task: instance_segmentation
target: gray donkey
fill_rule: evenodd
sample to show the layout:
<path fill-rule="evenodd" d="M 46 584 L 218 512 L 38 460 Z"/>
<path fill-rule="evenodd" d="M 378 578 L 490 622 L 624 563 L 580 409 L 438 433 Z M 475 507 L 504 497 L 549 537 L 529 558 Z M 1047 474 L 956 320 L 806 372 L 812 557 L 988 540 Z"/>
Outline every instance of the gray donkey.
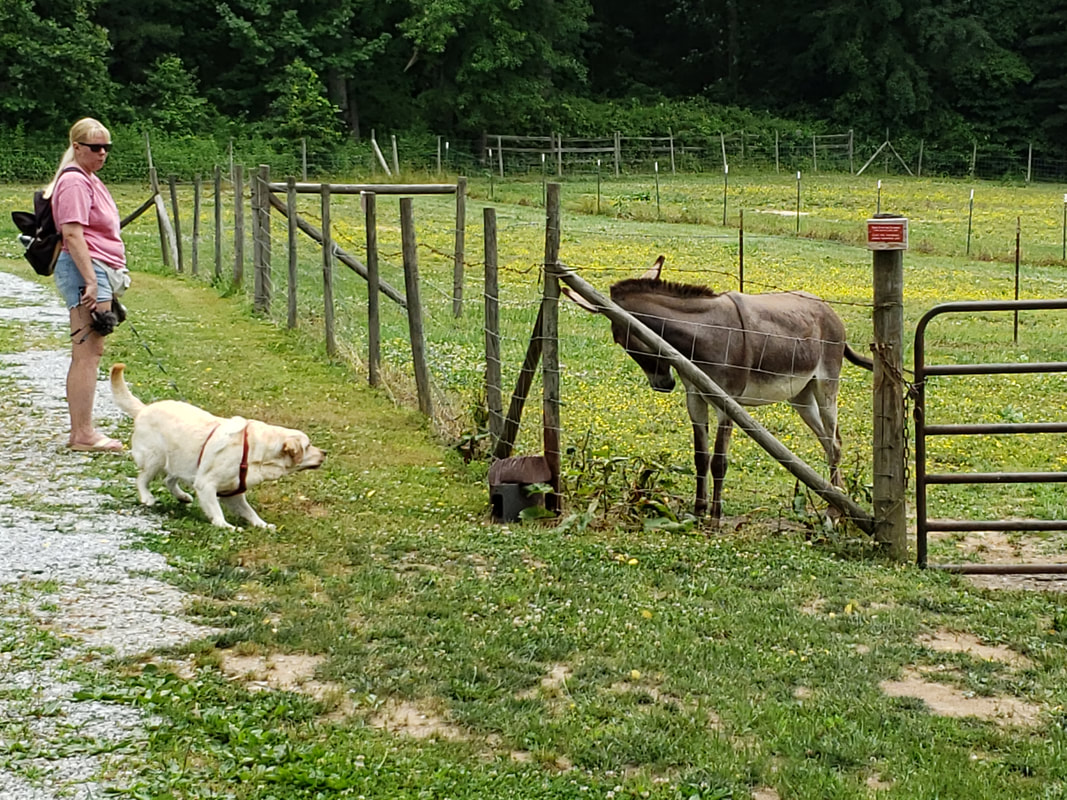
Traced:
<path fill-rule="evenodd" d="M 874 362 L 856 353 L 846 342 L 843 322 L 824 300 L 804 292 L 749 294 L 734 292 L 717 293 L 706 287 L 666 282 L 659 277 L 665 257 L 661 255 L 641 278 L 620 281 L 611 287 L 610 300 L 646 325 L 697 366 L 743 407 L 788 402 L 817 436 L 825 452 L 833 485 L 840 487 L 841 440 L 837 423 L 837 400 L 842 358 L 871 371 Z M 711 517 L 719 519 L 732 420 L 720 411 L 713 455 L 709 457 L 707 403 L 699 392 L 687 384 L 687 407 L 694 433 L 696 480 L 695 512 L 699 517 L 708 511 L 707 474 L 710 465 L 713 481 Z M 668 360 L 642 343 L 624 323 L 612 322 L 613 338 L 642 369 L 654 391 L 671 392 L 676 384 Z M 599 308 L 565 287 L 564 293 L 587 311 L 598 312 Z"/>

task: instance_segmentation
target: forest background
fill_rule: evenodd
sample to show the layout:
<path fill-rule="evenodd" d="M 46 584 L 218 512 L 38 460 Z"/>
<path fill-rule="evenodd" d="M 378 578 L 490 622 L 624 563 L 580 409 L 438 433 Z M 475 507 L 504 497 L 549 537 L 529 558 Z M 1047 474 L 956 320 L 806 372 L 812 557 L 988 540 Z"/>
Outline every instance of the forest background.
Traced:
<path fill-rule="evenodd" d="M 710 142 L 722 132 L 786 131 L 797 136 L 854 130 L 858 143 L 876 146 L 890 135 L 899 149 L 916 142 L 965 150 L 972 145 L 1016 157 L 1028 148 L 1067 160 L 1067 0 L 878 0 L 860 4 L 838 0 L 801 0 L 786 4 L 764 0 L 668 0 L 654 4 L 629 0 L 5 0 L 0 3 L 0 139 L 8 156 L 0 160 L 0 180 L 39 180 L 53 168 L 71 121 L 88 114 L 108 123 L 121 146 L 146 132 L 187 143 L 191 156 L 205 142 L 257 141 L 257 158 L 303 139 L 314 163 L 339 165 L 375 131 L 428 142 L 447 135 L 455 157 L 483 158 L 492 134 L 593 136 L 681 134 Z"/>

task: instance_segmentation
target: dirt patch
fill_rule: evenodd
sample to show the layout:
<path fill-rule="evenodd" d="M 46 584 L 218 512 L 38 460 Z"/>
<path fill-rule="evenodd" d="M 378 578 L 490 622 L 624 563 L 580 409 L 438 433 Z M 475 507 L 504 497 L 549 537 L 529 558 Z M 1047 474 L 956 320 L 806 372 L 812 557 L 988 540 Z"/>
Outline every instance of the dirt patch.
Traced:
<path fill-rule="evenodd" d="M 542 680 L 541 685 L 544 689 L 550 692 L 557 692 L 565 686 L 566 682 L 572 674 L 571 669 L 563 664 L 556 664 Z"/>
<path fill-rule="evenodd" d="M 564 664 L 555 664 L 541 680 L 538 686 L 519 692 L 516 696 L 520 699 L 534 699 L 542 697 L 550 699 L 561 699 L 566 692 L 566 683 L 572 674 L 571 669 Z"/>
<path fill-rule="evenodd" d="M 973 557 L 982 564 L 1009 565 L 1038 564 L 1067 564 L 1067 533 L 1061 532 L 1046 534 L 1027 532 L 978 531 L 962 533 L 931 533 L 931 542 L 952 543 L 957 553 L 969 560 Z M 1067 574 L 1046 574 L 966 575 L 967 581 L 979 588 L 988 589 L 1067 592 Z M 944 560 L 958 560 L 945 555 Z"/>
<path fill-rule="evenodd" d="M 303 694 L 334 707 L 328 718 L 343 718 L 352 714 L 353 707 L 342 686 L 335 683 L 316 680 L 313 675 L 324 660 L 324 656 L 301 654 L 239 654 L 222 651 L 220 655 L 220 668 L 224 674 L 243 682 L 250 691 L 288 691 Z"/>
<path fill-rule="evenodd" d="M 883 779 L 880 775 L 871 775 L 866 780 L 866 784 L 869 789 L 876 791 L 882 791 L 890 789 L 892 787 L 892 783 Z"/>
<path fill-rule="evenodd" d="M 949 686 L 928 680 L 921 670 L 910 668 L 905 670 L 900 680 L 880 682 L 879 687 L 889 697 L 907 697 L 922 700 L 933 714 L 952 717 L 973 717 L 1007 726 L 1031 726 L 1036 724 L 1041 714 L 1041 707 L 1012 697 L 979 697 Z"/>
<path fill-rule="evenodd" d="M 803 604 L 799 609 L 801 613 L 812 616 L 818 615 L 822 614 L 826 603 L 825 599 L 812 599 Z"/>
<path fill-rule="evenodd" d="M 469 739 L 465 731 L 447 721 L 432 711 L 407 701 L 389 701 L 370 720 L 370 726 L 417 739 L 440 739 L 456 741 Z"/>
<path fill-rule="evenodd" d="M 1017 669 L 1023 669 L 1031 666 L 1032 662 L 1024 656 L 1004 646 L 983 644 L 978 638 L 968 633 L 940 630 L 932 634 L 921 636 L 918 641 L 925 646 L 938 652 L 946 652 L 965 653 L 986 661 L 994 661 L 1005 664 Z"/>

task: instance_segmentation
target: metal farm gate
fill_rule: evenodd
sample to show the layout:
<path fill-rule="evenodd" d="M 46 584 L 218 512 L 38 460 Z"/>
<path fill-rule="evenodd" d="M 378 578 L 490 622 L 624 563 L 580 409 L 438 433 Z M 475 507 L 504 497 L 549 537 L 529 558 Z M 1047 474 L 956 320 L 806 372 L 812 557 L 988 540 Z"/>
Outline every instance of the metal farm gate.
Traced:
<path fill-rule="evenodd" d="M 928 518 L 926 493 L 928 485 L 969 484 L 1044 483 L 1067 483 L 1067 472 L 928 473 L 926 469 L 926 438 L 932 436 L 1011 434 L 1067 433 L 1067 421 L 1049 422 L 980 424 L 976 423 L 926 424 L 926 378 L 932 376 L 967 376 L 980 375 L 1067 372 L 1067 362 L 926 365 L 924 348 L 926 327 L 935 317 L 946 314 L 994 311 L 1067 310 L 1067 299 L 1052 300 L 980 301 L 954 302 L 937 305 L 923 316 L 916 329 L 914 354 L 916 395 L 914 412 L 915 426 L 917 543 L 917 565 L 963 573 L 1008 574 L 1038 574 L 1067 573 L 1067 564 L 927 564 L 927 534 L 931 531 L 1067 531 L 1067 520 L 1010 519 L 1006 520 L 957 520 Z"/>

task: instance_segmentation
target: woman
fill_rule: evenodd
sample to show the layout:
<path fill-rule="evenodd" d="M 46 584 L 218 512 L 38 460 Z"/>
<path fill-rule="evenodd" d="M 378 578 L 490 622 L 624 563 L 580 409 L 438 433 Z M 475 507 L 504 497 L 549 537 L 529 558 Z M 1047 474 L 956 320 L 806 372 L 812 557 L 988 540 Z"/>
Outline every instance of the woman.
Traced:
<path fill-rule="evenodd" d="M 112 140 L 107 129 L 95 119 L 85 118 L 75 123 L 69 131 L 69 145 L 45 194 L 51 201 L 54 220 L 63 237 L 63 247 L 54 271 L 56 284 L 69 310 L 72 335 L 72 358 L 65 385 L 71 425 L 68 445 L 72 450 L 95 452 L 118 452 L 123 450 L 122 443 L 96 430 L 92 420 L 98 369 L 104 346 L 104 337 L 91 327 L 94 313 L 110 311 L 114 295 L 113 284 L 120 285 L 126 262 L 125 249 L 120 236 L 120 214 L 108 190 L 96 174 L 106 163 Z"/>

